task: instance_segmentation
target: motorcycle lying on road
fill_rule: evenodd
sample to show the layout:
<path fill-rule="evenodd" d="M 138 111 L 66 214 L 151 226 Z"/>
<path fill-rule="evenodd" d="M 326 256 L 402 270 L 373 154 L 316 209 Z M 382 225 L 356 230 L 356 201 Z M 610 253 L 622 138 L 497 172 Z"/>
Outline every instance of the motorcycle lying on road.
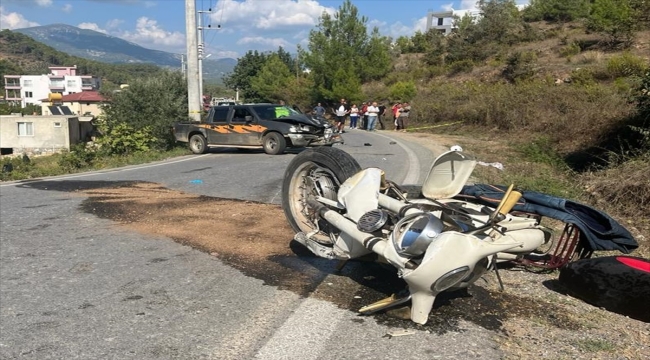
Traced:
<path fill-rule="evenodd" d="M 352 156 L 338 148 L 320 147 L 303 151 L 292 160 L 285 173 L 282 192 L 282 206 L 288 221 L 296 233 L 294 239 L 319 257 L 335 260 L 349 260 L 375 253 L 378 261 L 393 265 L 409 287 L 403 296 L 393 296 L 360 309 L 361 314 L 369 314 L 411 301 L 410 317 L 415 323 L 426 324 L 437 294 L 466 287 L 474 282 L 499 261 L 519 259 L 551 241 L 551 231 L 539 224 L 539 218 L 515 215 L 509 212 L 522 195 L 511 187 L 496 208 L 465 201 L 454 199 L 468 180 L 477 162 L 472 156 L 461 151 L 448 151 L 436 158 L 421 188 L 421 196 L 412 198 L 398 185 L 386 179 L 383 170 L 376 168 L 362 169 Z"/>

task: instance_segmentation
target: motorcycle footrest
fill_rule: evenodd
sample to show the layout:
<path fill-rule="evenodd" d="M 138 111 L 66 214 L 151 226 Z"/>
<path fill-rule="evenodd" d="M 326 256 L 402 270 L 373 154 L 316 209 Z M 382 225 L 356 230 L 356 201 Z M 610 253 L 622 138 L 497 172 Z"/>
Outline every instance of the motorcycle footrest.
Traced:
<path fill-rule="evenodd" d="M 365 306 L 358 310 L 361 314 L 367 315 L 406 303 L 412 298 L 410 294 L 401 297 L 397 294 L 394 294 L 389 297 L 378 301 L 369 305 Z"/>

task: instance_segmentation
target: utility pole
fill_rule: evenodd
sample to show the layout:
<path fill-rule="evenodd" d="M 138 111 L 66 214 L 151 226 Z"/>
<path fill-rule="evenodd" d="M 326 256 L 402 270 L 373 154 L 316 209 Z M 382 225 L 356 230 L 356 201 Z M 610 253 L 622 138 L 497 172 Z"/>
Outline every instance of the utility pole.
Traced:
<path fill-rule="evenodd" d="M 195 0 L 185 0 L 186 14 L 186 38 L 187 60 L 187 74 L 188 96 L 188 109 L 190 120 L 200 123 L 202 102 L 199 93 L 198 57 L 197 40 L 196 11 L 196 7 Z"/>
<path fill-rule="evenodd" d="M 208 58 L 212 54 L 209 54 L 205 57 L 203 56 L 205 48 L 204 46 L 203 31 L 205 29 L 203 26 L 203 13 L 211 13 L 211 8 L 207 11 L 198 11 L 199 16 L 198 17 L 198 54 L 199 88 L 200 92 L 199 94 L 202 100 L 203 94 L 203 60 Z M 212 29 L 209 24 L 207 29 Z"/>

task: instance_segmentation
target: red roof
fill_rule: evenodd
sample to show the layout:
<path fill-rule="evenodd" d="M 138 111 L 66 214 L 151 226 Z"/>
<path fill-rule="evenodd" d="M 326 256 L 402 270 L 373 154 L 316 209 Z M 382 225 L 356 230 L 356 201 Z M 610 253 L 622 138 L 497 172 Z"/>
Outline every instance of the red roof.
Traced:
<path fill-rule="evenodd" d="M 84 91 L 82 92 L 65 95 L 58 101 L 65 102 L 103 102 L 107 100 L 96 91 Z"/>

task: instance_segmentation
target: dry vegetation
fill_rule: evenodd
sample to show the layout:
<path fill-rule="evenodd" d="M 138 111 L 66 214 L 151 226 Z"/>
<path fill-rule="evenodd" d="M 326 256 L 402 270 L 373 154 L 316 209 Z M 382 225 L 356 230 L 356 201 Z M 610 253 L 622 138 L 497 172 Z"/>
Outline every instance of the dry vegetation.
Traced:
<path fill-rule="evenodd" d="M 644 245 L 639 254 L 646 257 L 650 256 L 647 243 L 650 239 L 650 175 L 648 100 L 642 110 L 638 100 L 643 79 L 650 67 L 650 30 L 636 32 L 632 45 L 623 50 L 604 46 L 603 35 L 587 32 L 582 23 L 552 24 L 542 22 L 531 24 L 539 39 L 509 47 L 505 45 L 484 61 L 455 64 L 426 65 L 422 54 L 404 54 L 396 64 L 396 72 L 383 83 L 367 84 L 364 89 L 370 96 L 381 97 L 396 79 L 412 79 L 419 91 L 414 99 L 413 125 L 422 131 L 448 135 L 463 135 L 458 140 L 485 161 L 499 161 L 507 164 L 508 171 L 501 173 L 483 171 L 484 180 L 491 182 L 515 182 L 525 189 L 536 190 L 585 202 L 605 211 L 622 222 Z"/>

